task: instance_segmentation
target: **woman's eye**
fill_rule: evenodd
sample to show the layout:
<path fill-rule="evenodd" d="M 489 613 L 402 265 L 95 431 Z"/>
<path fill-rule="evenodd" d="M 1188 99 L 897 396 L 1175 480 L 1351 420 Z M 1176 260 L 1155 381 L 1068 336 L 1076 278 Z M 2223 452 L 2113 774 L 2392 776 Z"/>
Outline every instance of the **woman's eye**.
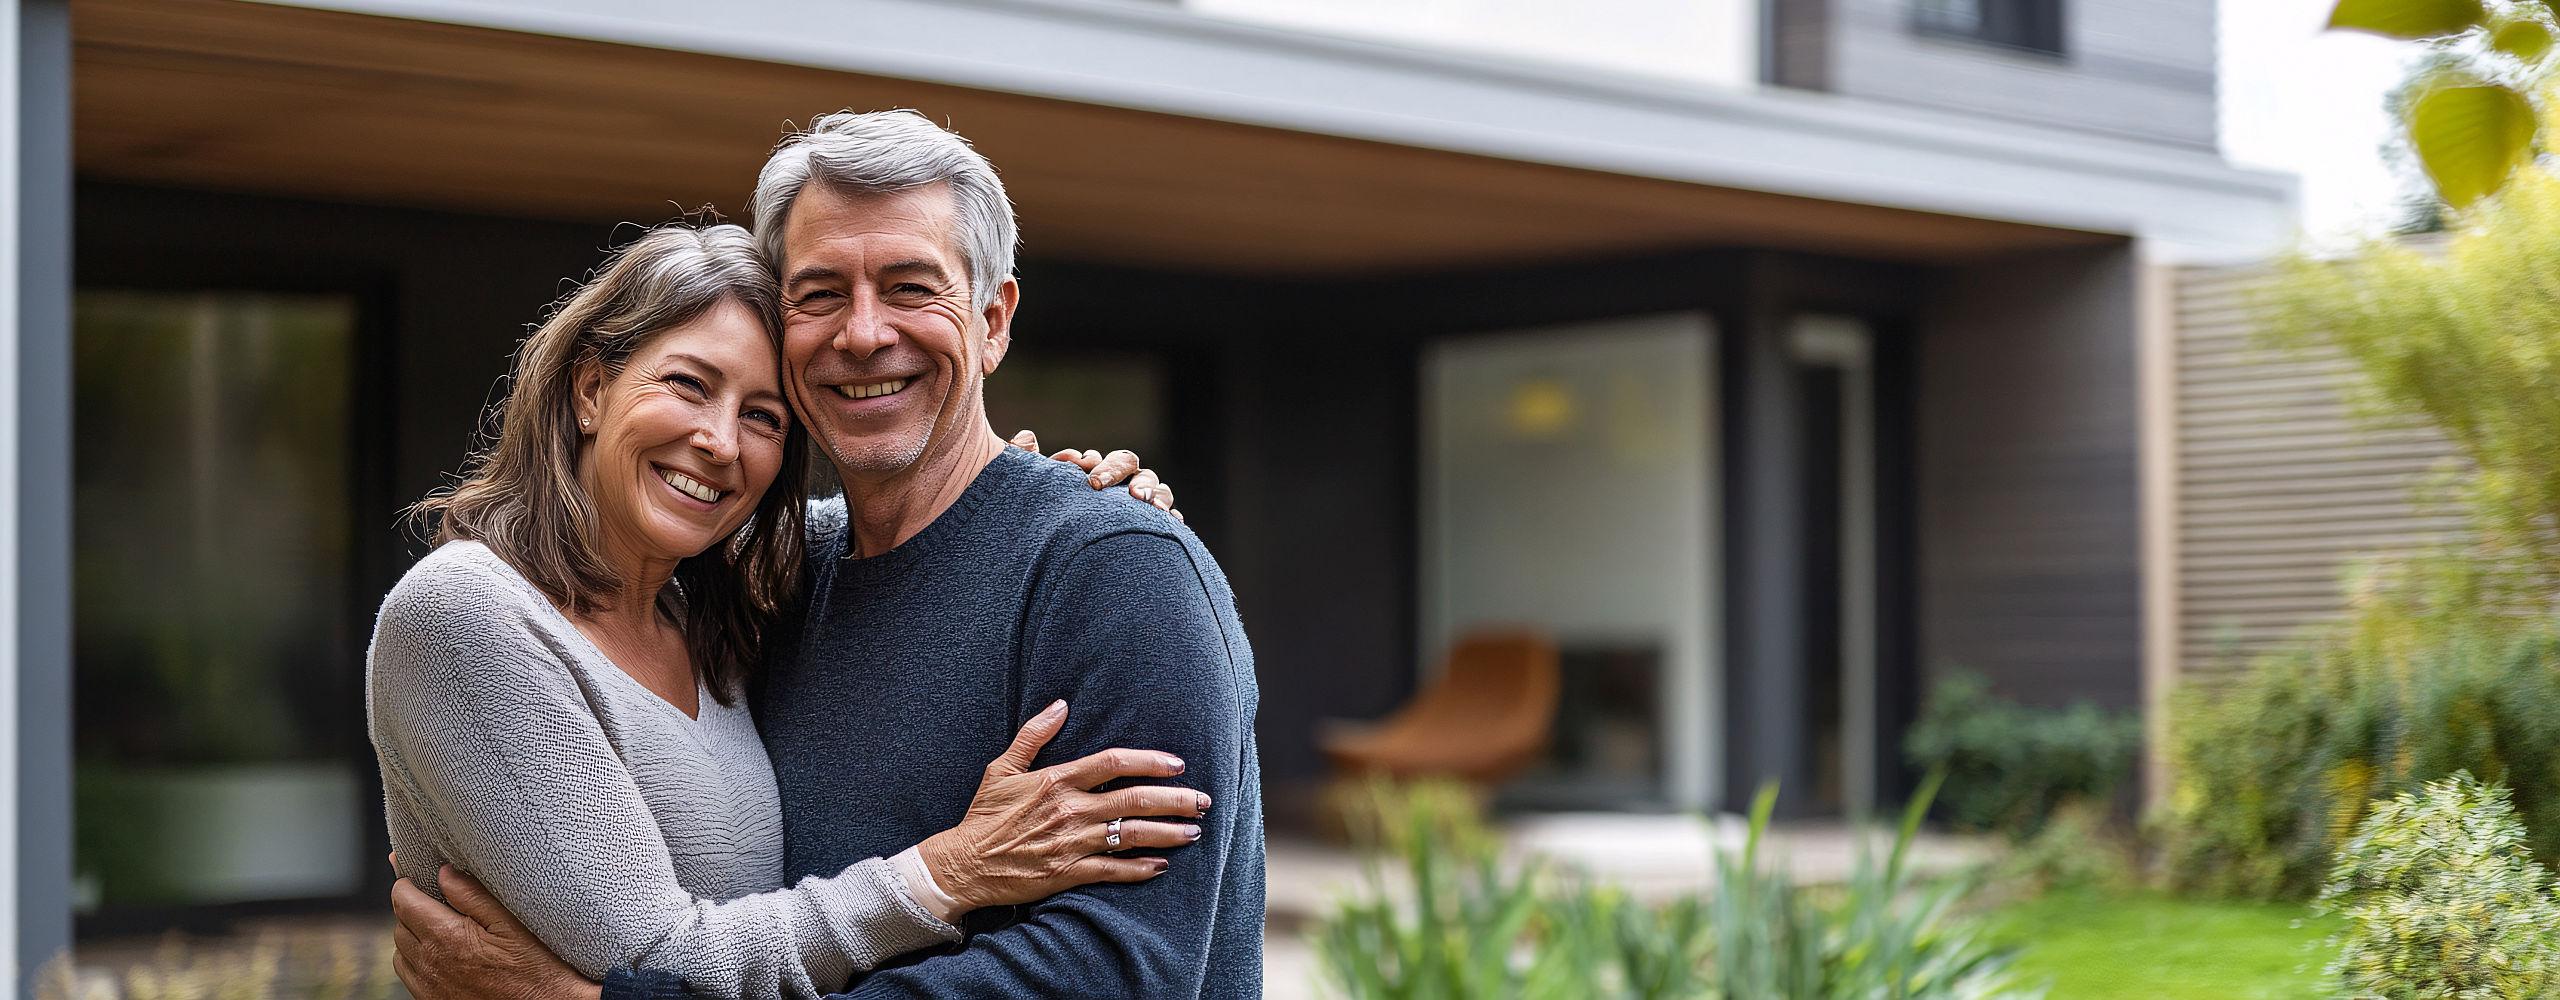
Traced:
<path fill-rule="evenodd" d="M 704 383 L 692 376 L 678 373 L 666 376 L 665 380 L 670 384 L 686 388 L 696 393 L 701 393 L 705 391 Z"/>
<path fill-rule="evenodd" d="M 777 414 L 769 410 L 761 409 L 750 410 L 747 415 L 749 419 L 758 420 L 766 424 L 772 429 L 779 430 L 785 426 L 784 420 Z"/>

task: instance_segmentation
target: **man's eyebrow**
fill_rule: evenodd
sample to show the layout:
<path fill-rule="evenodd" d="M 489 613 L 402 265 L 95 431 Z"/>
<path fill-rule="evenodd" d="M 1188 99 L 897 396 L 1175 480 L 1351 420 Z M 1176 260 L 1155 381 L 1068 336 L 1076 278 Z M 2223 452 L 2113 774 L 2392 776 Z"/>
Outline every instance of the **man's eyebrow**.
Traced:
<path fill-rule="evenodd" d="M 815 264 L 805 266 L 794 271 L 785 282 L 786 286 L 812 280 L 832 279 L 841 277 L 841 272 L 830 266 L 822 264 Z"/>
<path fill-rule="evenodd" d="M 912 258 L 891 263 L 882 269 L 882 274 L 916 274 L 921 273 L 941 281 L 948 281 L 949 273 L 940 262 L 929 258 Z"/>

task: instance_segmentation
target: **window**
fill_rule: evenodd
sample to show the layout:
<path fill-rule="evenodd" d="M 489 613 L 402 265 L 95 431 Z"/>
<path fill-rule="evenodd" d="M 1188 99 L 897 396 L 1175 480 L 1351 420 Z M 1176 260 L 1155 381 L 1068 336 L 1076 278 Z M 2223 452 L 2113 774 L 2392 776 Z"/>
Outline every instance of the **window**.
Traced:
<path fill-rule="evenodd" d="M 344 296 L 85 290 L 75 298 L 76 870 L 83 911 L 141 911 L 349 897 L 381 862 L 366 846 L 381 820 L 370 787 L 358 688 L 369 594 L 355 593 L 355 302 Z"/>
<path fill-rule="evenodd" d="M 1532 629 L 1559 649 L 1560 693 L 1548 753 L 1504 791 L 1507 803 L 1540 808 L 1694 807 L 1712 801 L 1723 736 L 1715 709 L 1716 558 L 1710 526 L 1715 478 L 1713 338 L 1704 316 L 1680 315 L 1630 318 L 1442 340 L 1429 345 L 1423 360 L 1421 395 L 1420 664 L 1426 685 L 1451 646 L 1479 630 Z"/>
<path fill-rule="evenodd" d="M 2057 55 L 2064 51 L 2062 0 L 1915 0 L 1915 26 L 1924 33 L 1953 36 Z"/>

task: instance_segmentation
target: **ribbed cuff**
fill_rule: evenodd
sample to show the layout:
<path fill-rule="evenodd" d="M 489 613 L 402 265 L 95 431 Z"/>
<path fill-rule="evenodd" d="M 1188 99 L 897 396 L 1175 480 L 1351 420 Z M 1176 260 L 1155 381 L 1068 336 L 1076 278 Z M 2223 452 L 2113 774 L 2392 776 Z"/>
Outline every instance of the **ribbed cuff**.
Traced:
<path fill-rule="evenodd" d="M 962 940 L 960 928 L 933 915 L 909 893 L 905 879 L 890 859 L 874 857 L 858 862 L 836 877 L 806 877 L 793 889 L 825 922 L 835 939 L 836 951 L 850 963 L 849 972 L 869 971 L 887 959 L 914 950 Z"/>
<path fill-rule="evenodd" d="M 956 925 L 967 909 L 941 887 L 922 858 L 918 847 L 910 847 L 893 858 L 893 864 L 898 868 L 910 897 L 919 905 L 939 920 Z"/>
<path fill-rule="evenodd" d="M 675 974 L 656 970 L 617 968 L 609 972 L 602 982 L 601 1000 L 693 1000 L 693 996 L 681 978 Z"/>

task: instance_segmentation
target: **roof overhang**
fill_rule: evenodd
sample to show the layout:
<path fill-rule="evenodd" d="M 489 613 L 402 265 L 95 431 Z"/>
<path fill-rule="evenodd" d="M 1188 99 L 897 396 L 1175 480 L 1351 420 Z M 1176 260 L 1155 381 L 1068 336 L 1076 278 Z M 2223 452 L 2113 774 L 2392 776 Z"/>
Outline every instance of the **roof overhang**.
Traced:
<path fill-rule="evenodd" d="M 1382 266 L 1432 267 L 1681 246 L 1777 246 L 1936 261 L 2133 237 L 2184 260 L 2255 257 L 2292 232 L 2290 178 L 2230 168 L 2215 155 L 1774 89 L 1745 93 L 1436 53 L 1225 21 L 1127 0 L 842 0 L 820 18 L 790 0 L 314 0 L 275 4 L 76 0 L 79 166 L 93 176 L 578 218 L 654 218 L 706 200 L 734 210 L 782 120 L 838 107 L 920 106 L 973 137 L 1008 176 L 1034 251 L 1219 269 L 1315 273 Z M 381 17 L 423 22 L 384 32 Z"/>

